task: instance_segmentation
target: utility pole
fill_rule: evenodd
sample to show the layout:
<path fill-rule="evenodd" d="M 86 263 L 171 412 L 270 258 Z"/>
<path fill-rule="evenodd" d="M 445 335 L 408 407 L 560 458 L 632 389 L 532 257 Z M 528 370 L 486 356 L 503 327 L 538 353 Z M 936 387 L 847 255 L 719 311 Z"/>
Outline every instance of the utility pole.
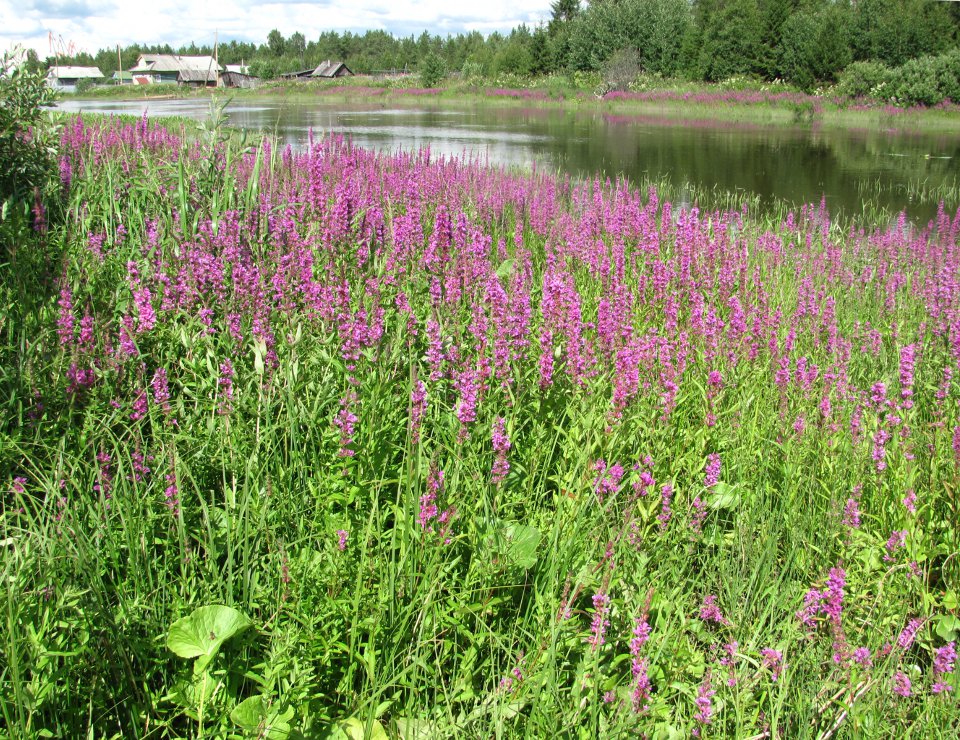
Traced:
<path fill-rule="evenodd" d="M 122 85 L 123 76 L 123 70 L 122 61 L 119 44 L 117 44 L 118 70 L 118 85 Z"/>

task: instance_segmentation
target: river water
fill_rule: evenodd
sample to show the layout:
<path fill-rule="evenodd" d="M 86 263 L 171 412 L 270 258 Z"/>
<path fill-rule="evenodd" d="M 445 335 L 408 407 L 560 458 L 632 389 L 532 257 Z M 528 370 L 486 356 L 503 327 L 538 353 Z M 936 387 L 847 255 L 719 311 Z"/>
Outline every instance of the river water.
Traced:
<path fill-rule="evenodd" d="M 581 177 L 626 177 L 634 182 L 666 180 L 676 187 L 692 183 L 702 199 L 709 199 L 709 192 L 738 191 L 759 195 L 762 203 L 777 199 L 796 204 L 819 201 L 824 196 L 831 211 L 855 215 L 861 213 L 864 197 L 893 212 L 905 209 L 914 220 L 926 220 L 936 212 L 936 199 L 921 193 L 945 187 L 947 209 L 954 212 L 960 186 L 960 139 L 959 135 L 823 128 L 812 125 L 761 125 L 698 120 L 691 121 L 606 113 L 601 110 L 471 104 L 456 107 L 419 100 L 402 108 L 394 101 L 291 104 L 276 100 L 246 98 L 227 107 L 230 125 L 272 133 L 295 148 L 305 147 L 312 129 L 315 137 L 328 131 L 342 134 L 358 145 L 386 151 L 429 146 L 434 155 L 474 155 L 498 164 L 531 166 Z M 211 110 L 207 100 L 163 100 L 125 101 L 65 100 L 58 107 L 68 112 L 184 117 L 203 120 Z"/>

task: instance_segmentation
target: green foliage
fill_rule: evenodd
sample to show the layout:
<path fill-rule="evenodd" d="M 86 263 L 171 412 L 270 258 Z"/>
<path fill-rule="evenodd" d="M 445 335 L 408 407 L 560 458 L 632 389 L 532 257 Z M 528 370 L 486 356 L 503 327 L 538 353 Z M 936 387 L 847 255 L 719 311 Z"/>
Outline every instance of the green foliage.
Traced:
<path fill-rule="evenodd" d="M 946 48 L 952 35 L 948 30 L 953 26 L 945 3 L 928 0 L 860 0 L 857 4 L 851 42 L 855 58 L 859 60 L 877 60 L 892 67 L 904 64 L 909 59 L 940 52 Z"/>
<path fill-rule="evenodd" d="M 195 674 L 204 671 L 216 655 L 223 643 L 251 626 L 249 618 L 231 607 L 219 605 L 198 607 L 189 615 L 178 620 L 172 624 L 167 636 L 167 647 L 181 658 L 196 658 L 194 668 Z"/>
<path fill-rule="evenodd" d="M 886 85 L 890 82 L 891 76 L 890 69 L 880 62 L 853 62 L 839 76 L 837 87 L 837 93 L 853 98 L 870 97 L 881 99 L 887 98 Z"/>
<path fill-rule="evenodd" d="M 902 105 L 935 105 L 945 101 L 960 101 L 960 50 L 954 50 L 937 56 L 926 56 L 913 59 L 898 67 L 890 69 L 880 63 L 868 62 L 854 62 L 839 77 L 837 92 L 852 97 L 868 96 Z"/>
<path fill-rule="evenodd" d="M 423 88 L 436 88 L 444 78 L 446 74 L 446 67 L 440 56 L 436 54 L 430 54 L 426 58 L 420 71 L 420 82 Z"/>
<path fill-rule="evenodd" d="M 756 0 L 730 0 L 713 12 L 703 15 L 700 21 L 702 40 L 699 55 L 699 70 L 704 80 L 719 81 L 735 76 L 759 72 L 762 68 L 763 53 L 762 46 L 762 21 Z"/>
<path fill-rule="evenodd" d="M 0 203 L 7 203 L 7 208 L 26 200 L 33 200 L 35 189 L 44 189 L 54 175 L 56 147 L 53 130 L 43 107 L 51 104 L 56 98 L 55 92 L 47 86 L 43 73 L 27 71 L 22 60 L 9 53 L 4 53 L 0 70 Z"/>
<path fill-rule="evenodd" d="M 691 21 L 689 6 L 685 0 L 626 0 L 616 3 L 593 3 L 571 23 L 569 47 L 569 62 L 573 69 L 587 71 L 600 71 L 612 56 L 622 50 L 635 50 L 637 61 L 642 71 L 670 76 L 677 73 L 681 65 L 681 45 Z"/>
<path fill-rule="evenodd" d="M 267 45 L 270 51 L 275 57 L 279 57 L 283 55 L 286 49 L 286 41 L 281 33 L 276 29 L 272 29 L 267 36 Z"/>
<path fill-rule="evenodd" d="M 832 5 L 815 13 L 801 12 L 790 16 L 783 25 L 779 49 L 779 70 L 785 79 L 808 91 L 812 90 L 817 83 L 832 82 L 836 75 L 851 62 L 851 53 L 848 40 L 849 32 L 849 14 L 840 5 Z"/>
<path fill-rule="evenodd" d="M 891 99 L 899 103 L 909 105 L 933 105 L 942 101 L 944 96 L 938 88 L 937 71 L 933 58 L 929 57 L 915 58 L 892 70 L 888 89 Z"/>

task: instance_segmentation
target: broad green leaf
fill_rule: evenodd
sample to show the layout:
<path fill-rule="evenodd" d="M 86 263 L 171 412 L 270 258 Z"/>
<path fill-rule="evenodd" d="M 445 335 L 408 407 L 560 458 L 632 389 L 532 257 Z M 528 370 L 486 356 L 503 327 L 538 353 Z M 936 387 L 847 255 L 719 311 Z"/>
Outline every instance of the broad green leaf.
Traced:
<path fill-rule="evenodd" d="M 525 525 L 514 523 L 504 527 L 503 535 L 509 543 L 508 553 L 511 560 L 520 567 L 526 569 L 533 567 L 536 563 L 537 559 L 536 551 L 542 538 L 542 534 L 538 529 Z"/>
<path fill-rule="evenodd" d="M 255 730 L 258 728 L 265 717 L 266 709 L 262 695 L 256 695 L 246 699 L 235 707 L 230 713 L 230 717 L 233 722 L 246 730 Z"/>
<path fill-rule="evenodd" d="M 741 496 L 737 491 L 735 486 L 727 484 L 723 482 L 718 482 L 714 487 L 708 503 L 710 509 L 714 510 L 727 509 L 734 509 L 738 507 L 741 501 Z"/>
<path fill-rule="evenodd" d="M 511 258 L 503 261 L 497 269 L 496 276 L 501 279 L 511 276 L 513 274 L 514 268 L 515 260 Z"/>
<path fill-rule="evenodd" d="M 935 630 L 938 636 L 946 642 L 954 641 L 960 637 L 960 620 L 957 616 L 949 615 L 941 615 L 936 618 L 937 625 Z"/>
<path fill-rule="evenodd" d="M 388 736 L 379 722 L 375 721 L 371 725 L 369 733 L 367 733 L 367 724 L 363 721 L 356 717 L 351 717 L 340 722 L 339 727 L 350 740 L 389 740 Z"/>
<path fill-rule="evenodd" d="M 398 733 L 401 740 L 429 740 L 439 736 L 439 731 L 436 723 L 426 719 L 410 718 L 397 718 L 395 721 Z"/>
<path fill-rule="evenodd" d="M 251 626 L 251 620 L 239 611 L 224 605 L 210 605 L 197 608 L 193 613 L 176 621 L 169 630 L 167 644 L 171 651 L 183 658 L 197 658 L 194 671 L 198 673 L 207 666 L 225 641 Z"/>

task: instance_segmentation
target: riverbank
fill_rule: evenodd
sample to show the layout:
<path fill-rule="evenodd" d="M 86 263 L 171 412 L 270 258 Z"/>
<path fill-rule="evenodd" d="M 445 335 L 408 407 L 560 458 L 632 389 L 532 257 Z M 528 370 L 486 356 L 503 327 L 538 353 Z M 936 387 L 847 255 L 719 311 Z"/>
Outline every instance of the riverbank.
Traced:
<path fill-rule="evenodd" d="M 450 82 L 439 88 L 415 88 L 416 77 L 386 80 L 355 78 L 332 81 L 270 81 L 253 90 L 188 88 L 169 85 L 137 88 L 132 86 L 98 88 L 66 99 L 142 100 L 147 99 L 192 99 L 226 95 L 240 100 L 260 97 L 279 98 L 297 105 L 319 100 L 326 102 L 367 102 L 392 106 L 415 105 L 457 105 L 538 106 L 577 110 L 596 110 L 618 115 L 652 116 L 678 122 L 694 119 L 787 126 L 797 124 L 898 132 L 960 133 L 960 107 L 949 103 L 934 107 L 901 107 L 867 99 L 851 99 L 833 95 L 810 95 L 783 85 L 744 83 L 666 85 L 632 92 L 605 91 L 598 85 L 576 86 L 551 78 L 518 86 L 502 87 L 473 82 Z"/>

